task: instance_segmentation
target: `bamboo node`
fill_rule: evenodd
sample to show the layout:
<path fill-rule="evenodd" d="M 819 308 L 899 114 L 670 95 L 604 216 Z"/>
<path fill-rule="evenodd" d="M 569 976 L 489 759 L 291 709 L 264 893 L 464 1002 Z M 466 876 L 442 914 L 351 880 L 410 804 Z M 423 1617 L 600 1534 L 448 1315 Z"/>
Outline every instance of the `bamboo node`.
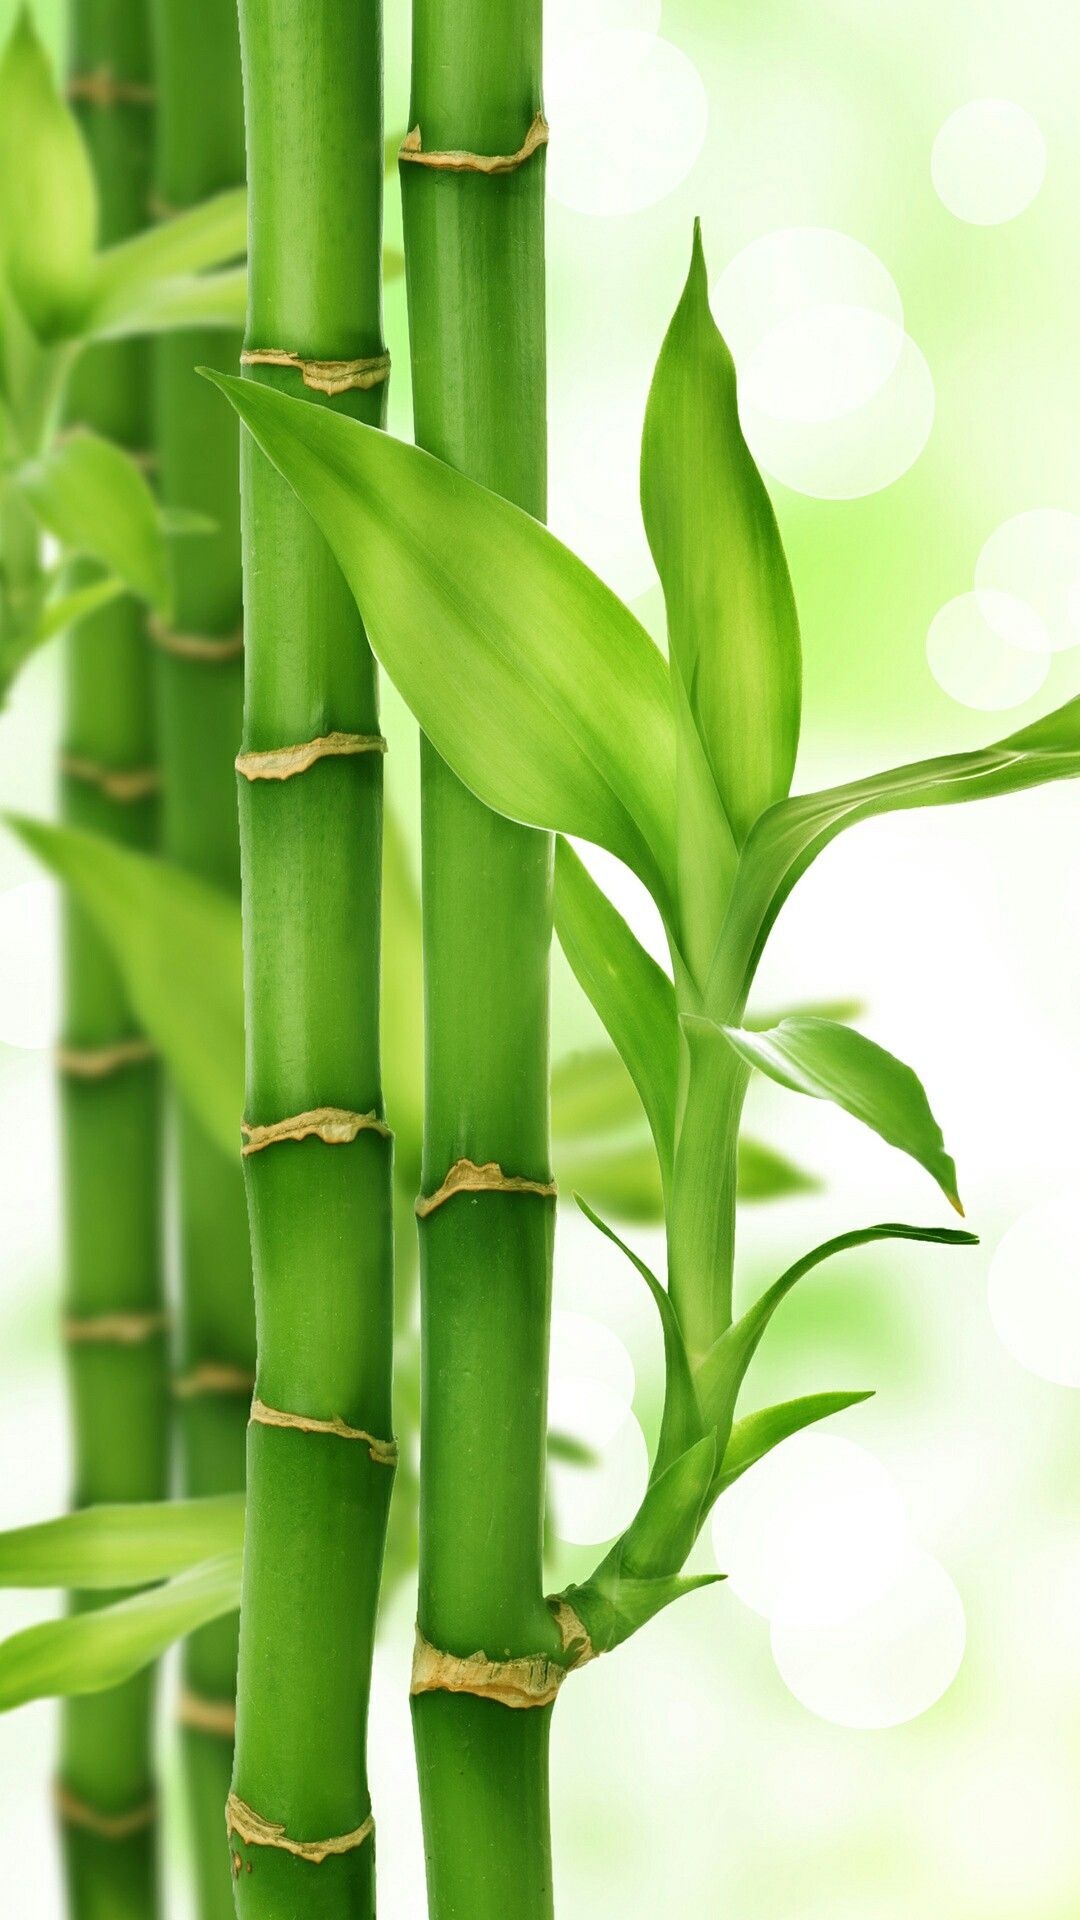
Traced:
<path fill-rule="evenodd" d="M 302 1140 L 313 1135 L 329 1145 L 350 1145 L 364 1132 L 372 1132 L 387 1140 L 392 1138 L 391 1128 L 373 1111 L 362 1114 L 334 1107 L 322 1107 L 266 1125 L 250 1125 L 245 1121 L 240 1128 L 245 1140 L 241 1156 L 247 1157 L 281 1142 Z"/>
<path fill-rule="evenodd" d="M 269 1821 L 256 1812 L 234 1793 L 230 1793 L 226 1807 L 227 1834 L 230 1839 L 235 1836 L 249 1845 L 270 1847 L 285 1851 L 302 1860 L 319 1866 L 326 1858 L 348 1853 L 362 1846 L 374 1831 L 374 1821 L 370 1814 L 361 1825 L 350 1833 L 320 1841 L 298 1841 L 289 1836 L 283 1824 Z"/>
<path fill-rule="evenodd" d="M 62 1325 L 63 1338 L 70 1344 L 103 1344 L 136 1345 L 167 1331 L 170 1323 L 168 1315 L 160 1311 L 138 1312 L 119 1311 L 95 1316 L 65 1316 Z"/>
<path fill-rule="evenodd" d="M 468 1159 L 459 1159 L 450 1169 L 439 1189 L 431 1195 L 420 1195 L 414 1209 L 419 1219 L 426 1219 L 438 1208 L 456 1195 L 462 1193 L 498 1192 L 516 1194 L 533 1194 L 543 1198 L 557 1198 L 558 1189 L 555 1182 L 542 1182 L 521 1176 L 507 1175 L 497 1162 L 478 1164 Z"/>
<path fill-rule="evenodd" d="M 229 1700 L 215 1700 L 200 1695 L 185 1686 L 180 1692 L 177 1708 L 177 1722 L 183 1727 L 231 1740 L 235 1737 L 236 1719 L 235 1704 Z"/>
<path fill-rule="evenodd" d="M 68 96 L 71 101 L 107 108 L 119 105 L 152 105 L 156 98 L 155 88 L 145 83 L 125 80 L 114 75 L 106 65 L 91 72 L 73 76 L 68 84 Z"/>
<path fill-rule="evenodd" d="M 256 1380 L 251 1372 L 227 1363 L 204 1362 L 174 1380 L 173 1391 L 178 1399 L 188 1399 L 210 1395 L 246 1395 L 252 1393 Z"/>
<path fill-rule="evenodd" d="M 310 741 L 270 750 L 241 753 L 235 760 L 236 771 L 250 781 L 265 779 L 282 781 L 307 771 L 320 759 L 328 757 L 346 757 L 370 753 L 385 754 L 388 744 L 383 736 L 334 731 Z"/>
<path fill-rule="evenodd" d="M 242 656 L 244 649 L 244 635 L 242 629 L 230 635 L 205 635 L 173 631 L 160 618 L 152 617 L 148 624 L 149 632 L 154 645 L 162 652 L 174 657 L 191 661 L 213 664 L 225 663 Z"/>
<path fill-rule="evenodd" d="M 378 1465 L 396 1466 L 398 1458 L 397 1441 L 381 1439 L 365 1430 L 353 1427 L 337 1416 L 327 1419 L 293 1413 L 269 1407 L 256 1397 L 251 1404 L 250 1423 L 336 1437 L 366 1444 L 372 1461 Z"/>
<path fill-rule="evenodd" d="M 577 1649 L 566 1670 L 574 1672 L 598 1657 L 586 1627 L 564 1596 L 549 1596 L 547 1603 L 559 1629 L 564 1651 L 568 1654 Z"/>
<path fill-rule="evenodd" d="M 568 1670 L 540 1654 L 493 1661 L 483 1650 L 464 1657 L 444 1652 L 431 1645 L 417 1627 L 410 1691 L 411 1697 L 437 1691 L 471 1695 L 496 1702 L 512 1709 L 523 1710 L 546 1707 L 553 1704 Z"/>
<path fill-rule="evenodd" d="M 443 171 L 475 173 L 488 176 L 506 174 L 517 170 L 549 143 L 549 128 L 542 112 L 537 112 L 521 146 L 515 153 L 504 155 L 483 155 L 461 150 L 428 151 L 423 148 L 421 130 L 418 124 L 407 134 L 399 152 L 399 160 Z"/>
<path fill-rule="evenodd" d="M 136 1037 L 95 1048 L 61 1046 L 56 1051 L 56 1063 L 59 1071 L 69 1077 L 87 1080 L 97 1080 L 105 1078 L 132 1065 L 148 1063 L 157 1057 L 155 1050 L 145 1038 Z"/>
<path fill-rule="evenodd" d="M 150 767 L 125 769 L 111 768 L 93 760 L 71 755 L 63 755 L 60 762 L 61 772 L 66 776 L 96 787 L 109 799 L 124 804 L 136 802 L 156 794 L 159 784 L 158 769 Z"/>
<path fill-rule="evenodd" d="M 245 349 L 240 356 L 241 366 L 263 365 L 284 367 L 300 371 L 305 387 L 333 397 L 350 390 L 366 391 L 386 381 L 391 371 L 390 355 L 385 352 L 372 356 L 341 360 L 308 358 L 286 349 Z"/>
<path fill-rule="evenodd" d="M 156 1802 L 152 1799 L 121 1814 L 108 1814 L 90 1805 L 58 1782 L 54 1789 L 54 1802 L 58 1815 L 67 1825 L 79 1827 L 103 1839 L 120 1841 L 141 1832 L 153 1825 L 157 1811 Z"/>

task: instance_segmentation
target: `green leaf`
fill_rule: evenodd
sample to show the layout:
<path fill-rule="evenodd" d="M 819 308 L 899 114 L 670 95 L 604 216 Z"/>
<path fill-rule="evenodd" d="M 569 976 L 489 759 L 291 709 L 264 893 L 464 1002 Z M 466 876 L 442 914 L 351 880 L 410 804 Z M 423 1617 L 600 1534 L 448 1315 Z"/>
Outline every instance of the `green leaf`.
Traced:
<path fill-rule="evenodd" d="M 95 339 L 118 339 L 181 330 L 225 329 L 243 331 L 247 305 L 247 268 L 242 265 L 212 273 L 184 275 L 122 288 L 98 298 L 85 324 L 88 335 Z"/>
<path fill-rule="evenodd" d="M 906 1240 L 951 1246 L 977 1246 L 977 1236 L 958 1229 L 921 1228 L 899 1223 L 885 1223 L 852 1231 L 823 1243 L 796 1262 L 716 1341 L 697 1370 L 696 1387 L 705 1418 L 724 1436 L 729 1434 L 740 1387 L 755 1352 L 778 1306 L 802 1277 L 827 1260 L 851 1249 L 881 1240 Z"/>
<path fill-rule="evenodd" d="M 164 613 L 169 609 L 170 587 L 167 544 L 152 491 L 135 462 L 112 443 L 83 429 L 61 438 L 48 454 L 20 469 L 18 485 L 43 526 L 72 554 L 99 560 L 133 592 Z"/>
<path fill-rule="evenodd" d="M 874 1397 L 872 1391 L 818 1393 L 796 1399 L 757 1411 L 734 1424 L 720 1465 L 715 1490 L 718 1495 L 752 1466 L 787 1438 L 811 1425 Z"/>
<path fill-rule="evenodd" d="M 642 505 L 646 530 L 665 593 L 673 671 L 678 674 L 735 840 L 741 844 L 757 817 L 789 791 L 797 749 L 800 714 L 801 650 L 793 591 L 772 504 L 740 430 L 734 364 L 710 312 L 707 271 L 698 222 L 687 283 L 661 351 L 646 411 L 642 453 Z"/>
<path fill-rule="evenodd" d="M 116 1686 L 158 1658 L 166 1648 L 214 1619 L 236 1610 L 240 1599 L 241 1554 L 233 1551 L 196 1566 L 168 1582 L 113 1605 L 32 1626 L 0 1643 L 0 1713 L 39 1698 L 93 1693 Z"/>
<path fill-rule="evenodd" d="M 247 253 L 247 193 L 243 187 L 222 192 L 100 252 L 95 260 L 84 310 L 84 328 L 91 333 L 101 332 L 105 313 L 116 314 L 143 301 L 154 284 L 188 278 L 234 263 Z"/>
<path fill-rule="evenodd" d="M 53 1520 L 0 1533 L 0 1587 L 115 1590 L 160 1581 L 208 1559 L 241 1549 L 244 1529 L 244 1501 L 242 1493 L 199 1499 L 93 1507 Z"/>
<path fill-rule="evenodd" d="M 34 29 L 29 12 L 21 12 L 0 62 L 0 266 L 31 324 L 42 339 L 55 339 L 73 331 L 86 296 L 97 229 L 97 200 L 91 165 L 77 123 L 56 87 L 49 59 Z"/>
<path fill-rule="evenodd" d="M 590 1223 L 621 1251 L 645 1281 L 660 1316 L 663 1335 L 665 1363 L 665 1396 L 658 1446 L 650 1478 L 654 1482 L 677 1460 L 695 1446 L 704 1437 L 705 1427 L 677 1314 L 666 1290 L 648 1267 L 632 1250 L 591 1208 L 579 1194 L 575 1193 L 575 1201 Z"/>
<path fill-rule="evenodd" d="M 795 884 L 819 853 L 845 828 L 889 812 L 953 804 L 1011 793 L 1080 774 L 1080 700 L 1079 696 L 1037 722 L 983 750 L 913 763 L 856 782 L 781 802 L 760 819 L 746 843 L 711 972 L 706 998 L 708 1007 L 724 1021 L 739 1016 L 770 929 Z"/>
<path fill-rule="evenodd" d="M 568 1055 L 553 1065 L 551 1077 L 551 1125 L 553 1138 L 564 1141 L 583 1140 L 598 1134 L 607 1134 L 639 1122 L 643 1111 L 640 1097 L 620 1053 L 613 1046 L 602 1045 Z"/>
<path fill-rule="evenodd" d="M 833 1102 L 869 1127 L 888 1143 L 912 1157 L 929 1172 L 956 1211 L 962 1215 L 954 1162 L 945 1150 L 943 1138 L 917 1075 L 896 1057 L 852 1028 L 813 1017 L 785 1018 L 776 1028 L 760 1033 L 725 1027 L 725 1037 L 743 1060 L 789 1090 Z"/>
<path fill-rule="evenodd" d="M 673 722 L 668 668 L 650 638 L 606 586 L 536 521 L 427 454 L 363 424 L 258 383 L 209 373 L 321 527 L 356 597 L 375 651 L 431 741 L 466 785 L 491 807 L 517 820 L 586 837 L 618 855 L 641 876 L 670 918 L 675 891 Z"/>
<path fill-rule="evenodd" d="M 678 1574 L 693 1546 L 708 1511 L 717 1463 L 717 1434 L 713 1430 L 670 1464 L 662 1474 L 652 1480 L 637 1513 L 594 1577 L 603 1580 L 605 1567 L 611 1569 L 619 1576 L 652 1579 Z"/>
<path fill-rule="evenodd" d="M 8 816 L 8 823 L 30 851 L 72 890 L 113 953 L 139 1023 L 166 1060 L 176 1086 L 208 1132 L 232 1158 L 238 1156 L 243 1092 L 243 1006 L 240 917 L 234 899 L 168 862 L 124 849 L 93 833 Z"/>
<path fill-rule="evenodd" d="M 766 1144 L 744 1135 L 739 1141 L 737 1199 L 749 1203 L 764 1202 L 820 1190 L 820 1181 Z"/>
<path fill-rule="evenodd" d="M 567 960 L 624 1061 L 645 1107 L 666 1181 L 670 1174 L 674 1149 L 675 1108 L 678 1064 L 678 1032 L 674 988 L 661 968 L 644 951 L 620 915 L 565 841 L 560 838 L 556 846 L 555 929 Z"/>
<path fill-rule="evenodd" d="M 684 1595 L 719 1583 L 726 1577 L 720 1573 L 693 1576 L 669 1576 L 652 1579 L 616 1576 L 601 1587 L 595 1580 L 567 1588 L 561 1596 L 573 1610 L 586 1628 L 593 1651 L 597 1655 L 608 1652 L 629 1638 L 667 1606 Z"/>
<path fill-rule="evenodd" d="M 644 1133 L 638 1137 L 610 1142 L 576 1143 L 556 1149 L 556 1169 L 560 1190 L 582 1191 L 593 1202 L 623 1220 L 640 1224 L 662 1223 L 664 1216 L 664 1200 L 662 1180 L 654 1142 Z"/>

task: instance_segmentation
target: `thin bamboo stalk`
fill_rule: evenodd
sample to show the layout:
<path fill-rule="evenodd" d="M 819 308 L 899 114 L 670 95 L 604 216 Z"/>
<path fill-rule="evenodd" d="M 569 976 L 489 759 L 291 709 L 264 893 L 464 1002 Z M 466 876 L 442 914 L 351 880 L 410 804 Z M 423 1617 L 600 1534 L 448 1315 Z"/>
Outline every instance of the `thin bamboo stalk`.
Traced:
<path fill-rule="evenodd" d="M 333 557 L 291 490 L 248 441 L 241 452 L 244 528 L 246 683 L 240 801 L 248 1029 L 247 1173 L 258 1321 L 258 1400 L 248 1440 L 248 1496 L 233 1793 L 229 1806 L 238 1913 L 251 1917 L 303 1912 L 307 1920 L 363 1920 L 374 1911 L 374 1851 L 364 1749 L 377 1600 L 391 1486 L 392 1148 L 382 1117 L 379 1045 L 379 932 L 382 778 L 376 673 L 355 605 Z M 381 317 L 381 27 L 378 0 L 342 7 L 333 0 L 240 0 L 250 200 L 248 376 L 380 425 L 386 393 Z M 338 734 L 357 750 L 259 758 Z"/>
<path fill-rule="evenodd" d="M 74 1505 L 158 1499 L 166 1492 L 167 1452 L 166 1347 L 160 1250 L 158 1069 L 137 1047 L 109 1071 L 95 1072 L 95 1053 L 140 1039 L 117 972 L 95 932 L 75 906 L 66 905 L 62 1105 L 66 1241 L 66 1326 L 74 1435 Z M 151 1671 L 108 1694 L 71 1700 L 64 1708 L 58 1803 L 63 1830 L 70 1910 L 76 1920 L 116 1914 L 144 1920 L 157 1909 L 152 1720 L 154 1677 Z M 120 600 L 87 622 L 68 650 L 64 764 L 129 772 L 153 767 L 154 739 L 150 673 L 143 614 L 133 600 Z M 105 239 L 117 239 L 144 225 L 150 174 L 151 117 L 146 103 L 129 97 L 106 104 L 81 103 L 78 109 L 98 177 Z M 144 348 L 127 344 L 97 351 L 83 363 L 72 398 L 71 414 L 140 454 L 149 444 L 149 362 Z M 150 56 L 143 0 L 83 0 L 74 16 L 74 75 L 105 69 L 140 88 L 150 83 Z M 151 792 L 123 801 L 111 798 L 91 779 L 66 773 L 61 781 L 64 819 L 142 849 L 153 844 L 157 809 Z M 76 1608 L 100 1605 L 113 1595 L 75 1596 Z M 116 1338 L 116 1315 L 126 1334 Z"/>
<path fill-rule="evenodd" d="M 415 1 L 411 131 L 402 167 L 416 430 L 421 445 L 542 518 L 546 502 L 544 247 L 540 0 Z M 542 1560 L 547 1369 L 554 1204 L 542 1191 L 459 1193 L 421 1218 L 423 1381 L 419 1628 L 426 1643 L 451 1656 L 550 1656 L 560 1645 L 543 1593 Z M 461 1158 L 548 1187 L 548 964 L 551 906 L 551 840 L 499 819 L 474 800 L 425 742 L 422 748 L 423 864 L 427 1024 L 427 1096 L 423 1188 L 430 1197 Z M 547 1770 L 550 1706 L 521 1710 L 437 1685 L 413 1698 L 432 1920 L 546 1920 L 552 1909 Z M 461 159 L 504 156 L 498 172 Z"/>
<path fill-rule="evenodd" d="M 175 862 L 224 888 L 239 891 L 239 846 L 234 759 L 241 728 L 243 689 L 238 433 L 194 368 L 202 363 L 233 370 L 240 350 L 240 337 L 218 332 L 164 336 L 156 351 L 155 420 L 161 496 L 166 504 L 203 512 L 216 531 L 175 543 L 172 627 L 156 630 L 155 667 L 162 794 L 162 849 Z M 254 1383 L 255 1327 L 246 1206 L 240 1156 L 230 1163 L 179 1101 L 172 1113 L 177 1158 L 180 1271 L 180 1330 L 176 1387 L 184 1491 L 196 1497 L 243 1487 L 248 1408 Z M 244 180 L 244 138 L 238 26 L 234 0 L 154 0 L 155 50 L 158 85 L 156 192 L 159 211 L 180 210 Z M 201 1920 L 226 1920 L 234 1911 L 223 1812 L 231 1774 L 238 1626 L 232 1617 L 202 1628 L 185 1646 L 180 1714 Z"/>

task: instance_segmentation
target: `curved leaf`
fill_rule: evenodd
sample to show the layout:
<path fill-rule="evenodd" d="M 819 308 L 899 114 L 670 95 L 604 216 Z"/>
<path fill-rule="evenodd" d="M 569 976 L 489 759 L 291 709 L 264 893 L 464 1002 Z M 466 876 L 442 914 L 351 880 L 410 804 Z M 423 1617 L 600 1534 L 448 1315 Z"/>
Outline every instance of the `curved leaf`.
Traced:
<path fill-rule="evenodd" d="M 232 1158 L 239 1155 L 243 1090 L 243 1002 L 240 917 L 234 899 L 168 862 L 124 849 L 93 833 L 9 816 L 8 823 L 31 852 L 72 890 L 113 953 L 139 1024 L 165 1058 L 177 1088 L 210 1134 Z"/>
<path fill-rule="evenodd" d="M 176 276 L 139 285 L 127 286 L 99 297 L 87 324 L 88 335 L 95 339 L 121 339 L 178 330 L 203 329 L 243 330 L 247 306 L 247 266 L 240 265 L 217 272 Z"/>
<path fill-rule="evenodd" d="M 797 750 L 800 714 L 801 651 L 794 595 L 771 501 L 741 432 L 733 361 L 710 312 L 707 271 L 698 221 L 688 281 L 662 347 L 648 402 L 642 447 L 641 494 L 646 531 L 664 589 L 673 670 L 677 672 L 736 842 L 740 844 L 759 815 L 789 791 Z"/>
<path fill-rule="evenodd" d="M 43 339 L 56 339 L 73 331 L 88 289 L 97 227 L 97 197 L 89 158 L 75 118 L 57 90 L 49 58 L 35 31 L 28 10 L 21 11 L 0 61 L 0 266 L 30 322 Z"/>
<path fill-rule="evenodd" d="M 570 1585 L 561 1596 L 585 1625 L 594 1654 L 606 1653 L 623 1643 L 671 1603 L 687 1594 L 720 1583 L 726 1576 L 718 1573 L 691 1576 L 670 1576 L 647 1579 L 615 1575 L 601 1584 L 596 1577 L 581 1585 Z"/>
<path fill-rule="evenodd" d="M 462 780 L 488 805 L 518 821 L 579 835 L 606 847 L 638 872 L 670 918 L 674 896 L 674 746 L 670 680 L 663 658 L 633 616 L 588 568 L 529 516 L 425 453 L 370 427 L 256 382 L 207 373 L 232 402 L 263 451 L 295 489 L 328 540 L 358 601 L 374 649 L 432 742 Z"/>
<path fill-rule="evenodd" d="M 244 1500 L 241 1494 L 196 1499 L 90 1507 L 57 1519 L 0 1533 L 0 1588 L 66 1588 L 78 1590 L 115 1590 L 163 1580 L 203 1561 L 241 1549 L 244 1529 Z"/>
<path fill-rule="evenodd" d="M 119 312 L 126 303 L 138 303 L 153 283 L 196 275 L 236 262 L 247 253 L 247 189 L 233 188 L 213 196 L 101 251 L 95 259 L 84 315 L 84 328 L 93 333 L 100 331 L 103 311 Z"/>
<path fill-rule="evenodd" d="M 0 1713 L 35 1699 L 92 1693 L 116 1686 L 158 1658 L 167 1647 L 239 1606 L 242 1555 L 234 1551 L 204 1562 L 165 1583 L 118 1603 L 29 1627 L 0 1644 Z"/>
<path fill-rule="evenodd" d="M 931 1174 L 957 1212 L 963 1213 L 957 1190 L 956 1170 L 917 1075 L 896 1057 L 852 1028 L 815 1017 L 787 1018 L 771 1030 L 759 1032 L 724 1028 L 725 1037 L 741 1058 L 786 1089 L 833 1102 L 875 1131 L 883 1140 L 911 1156 Z"/>
<path fill-rule="evenodd" d="M 787 1438 L 811 1425 L 874 1397 L 871 1391 L 821 1393 L 796 1399 L 757 1411 L 734 1424 L 718 1471 L 715 1493 L 721 1493 L 746 1471 Z"/>
<path fill-rule="evenodd" d="M 764 1202 L 820 1191 L 821 1181 L 763 1142 L 744 1135 L 740 1137 L 738 1152 L 737 1196 L 740 1201 L 749 1203 Z"/>
<path fill-rule="evenodd" d="M 59 439 L 47 454 L 23 467 L 17 477 L 19 488 L 40 521 L 68 553 L 97 559 L 134 593 L 165 613 L 171 600 L 167 544 L 154 495 L 136 463 L 115 444 L 82 428 Z"/>

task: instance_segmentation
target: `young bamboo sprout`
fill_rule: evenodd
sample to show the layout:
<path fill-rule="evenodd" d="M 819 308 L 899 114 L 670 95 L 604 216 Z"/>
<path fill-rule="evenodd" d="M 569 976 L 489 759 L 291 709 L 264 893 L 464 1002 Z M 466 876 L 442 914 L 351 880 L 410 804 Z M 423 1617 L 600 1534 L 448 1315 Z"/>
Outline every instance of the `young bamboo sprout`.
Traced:
<path fill-rule="evenodd" d="M 213 531 L 175 543 L 173 620 L 153 623 L 162 797 L 162 850 L 179 865 L 229 890 L 239 889 L 239 849 L 234 758 L 241 727 L 243 685 L 238 452 L 238 437 L 193 372 L 200 360 L 231 369 L 239 357 L 240 335 L 219 331 L 167 333 L 156 347 L 156 433 L 162 497 L 167 507 L 206 514 Z M 175 1384 L 186 1493 L 205 1497 L 243 1487 L 248 1408 L 254 1385 L 255 1333 L 246 1205 L 239 1152 L 227 1158 L 182 1099 L 174 1102 L 180 1241 L 180 1344 Z M 207 0 L 195 10 L 183 0 L 155 0 L 158 216 L 167 217 L 244 180 L 244 137 L 238 30 L 234 0 Z M 201 1920 L 223 1920 L 234 1911 L 223 1812 L 231 1775 L 238 1628 L 233 1616 L 206 1627 L 185 1648 L 180 1706 Z"/>
<path fill-rule="evenodd" d="M 427 1098 L 420 1218 L 423 1368 L 419 1618 L 412 1693 L 432 1916 L 540 1920 L 552 1911 L 547 1772 L 550 1694 L 528 1678 L 562 1643 L 544 1599 L 542 1562 L 547 1364 L 554 1199 L 548 1148 L 548 988 L 552 853 L 550 837 L 506 822 L 479 804 L 426 739 L 421 747 Z M 416 432 L 419 444 L 541 519 L 546 505 L 544 190 L 540 0 L 469 0 L 451 16 L 433 0 L 415 0 L 411 129 L 401 153 Z"/>
<path fill-rule="evenodd" d="M 799 651 L 792 593 L 772 507 L 739 429 L 733 364 L 709 314 L 705 258 L 696 235 L 689 281 L 661 353 L 645 426 L 642 504 L 668 607 L 671 669 L 620 601 L 533 519 L 419 451 L 233 379 L 223 384 L 261 447 L 296 488 L 336 551 L 366 619 L 371 641 L 432 743 L 474 793 L 511 818 L 593 841 L 626 862 L 651 891 L 668 930 L 673 977 L 657 968 L 563 840 L 557 849 L 556 922 L 561 941 L 636 1083 L 652 1127 L 666 1199 L 670 1292 L 625 1248 L 656 1304 L 664 1340 L 667 1397 L 649 1485 L 638 1512 L 592 1575 L 553 1600 L 565 1643 L 555 1653 L 539 1622 L 532 1646 L 486 1647 L 490 1668 L 468 1661 L 454 1679 L 553 1694 L 566 1671 L 620 1644 L 676 1597 L 715 1576 L 686 1577 L 683 1565 L 718 1494 L 785 1437 L 866 1397 L 858 1392 L 815 1394 L 736 1418 L 745 1375 L 774 1312 L 802 1277 L 848 1248 L 890 1239 L 970 1246 L 969 1232 L 883 1223 L 840 1235 L 797 1261 L 737 1320 L 732 1313 L 738 1127 L 747 1077 L 755 1069 L 808 1096 L 830 1099 L 919 1162 L 958 1210 L 956 1171 L 915 1073 L 857 1032 L 834 1020 L 801 1013 L 760 1031 L 745 1013 L 759 959 L 781 905 L 816 855 L 845 827 L 891 811 L 989 797 L 1080 774 L 1080 699 L 984 750 L 901 767 L 821 793 L 789 798 L 799 711 Z M 431 1885 L 456 1884 L 455 1857 L 504 1812 L 505 1761 L 491 1734 L 484 1811 L 447 1790 L 441 1821 L 427 1830 Z M 519 1492 L 487 1453 L 474 1460 L 496 1538 Z M 523 1344 L 488 1391 L 517 1399 L 536 1357 Z M 519 1858 L 525 1906 L 548 1897 L 527 1884 L 542 1854 L 535 1825 Z M 477 1701 L 480 1732 L 539 1720 Z M 458 1754 L 455 1784 L 480 1785 L 473 1746 Z M 460 1540 L 460 1510 L 440 1508 L 430 1522 Z M 467 1408 L 451 1434 L 457 1463 Z M 504 1653 L 532 1655 L 509 1672 Z M 487 1912 L 464 1901 L 443 1913 Z M 442 1653 L 421 1652 L 444 1677 Z M 516 1034 L 503 1059 L 519 1058 Z"/>
<path fill-rule="evenodd" d="M 155 1499 L 166 1492 L 168 1404 L 159 1207 L 159 1074 L 151 1049 L 138 1029 L 113 960 L 90 920 L 70 900 L 65 909 L 65 993 L 61 1070 L 67 1275 L 65 1317 L 75 1441 L 74 1505 Z M 63 1830 L 70 1910 L 77 1920 L 115 1911 L 147 1918 L 157 1908 L 156 1825 L 152 1715 L 155 1677 L 149 1668 L 112 1692 L 69 1702 L 65 1709 L 57 1800 Z M 93 615 L 68 651 L 62 786 L 63 818 L 135 848 L 151 845 L 157 824 L 152 695 L 144 610 L 125 596 Z M 150 179 L 150 60 L 145 9 L 139 0 L 75 9 L 71 91 L 95 165 L 104 240 L 117 242 L 145 225 Z M 151 446 L 149 364 L 146 346 L 127 343 L 97 350 L 79 366 L 69 412 L 141 457 Z M 99 1595 L 77 1595 L 76 1610 L 99 1604 Z"/>
<path fill-rule="evenodd" d="M 295 496 L 249 439 L 242 453 L 246 691 L 239 771 L 248 1042 L 244 1141 L 258 1318 L 258 1367 L 248 1444 L 248 1498 L 234 1775 L 227 1816 L 240 1915 L 362 1919 L 374 1909 L 374 1848 L 364 1744 L 381 1562 L 396 1452 L 391 1430 L 392 1276 L 392 1146 L 382 1107 L 379 1047 L 379 915 L 382 770 L 376 671 L 356 609 L 334 557 Z M 382 421 L 388 368 L 381 332 L 381 50 L 378 6 L 341 7 L 331 0 L 244 1 L 240 8 L 250 201 L 250 295 L 244 366 L 251 390 L 316 395 L 329 416 Z"/>

